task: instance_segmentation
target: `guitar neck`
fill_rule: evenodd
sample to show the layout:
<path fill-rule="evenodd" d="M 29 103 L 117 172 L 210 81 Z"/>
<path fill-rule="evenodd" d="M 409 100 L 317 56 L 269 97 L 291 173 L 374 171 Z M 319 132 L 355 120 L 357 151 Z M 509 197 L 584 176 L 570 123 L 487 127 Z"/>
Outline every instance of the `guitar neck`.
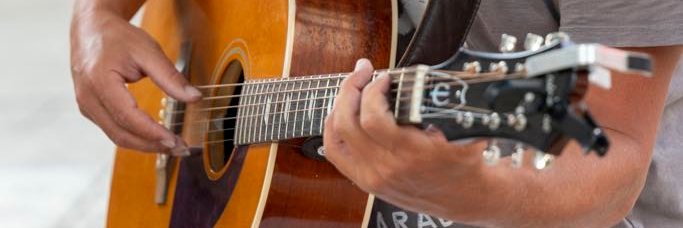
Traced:
<path fill-rule="evenodd" d="M 342 82 L 349 75 L 349 73 L 322 75 L 249 81 L 244 84 L 241 94 L 237 116 L 235 136 L 234 141 L 236 145 L 244 145 L 267 142 L 273 142 L 290 139 L 323 135 L 324 120 L 332 110 Z M 419 83 L 429 69 L 425 66 L 414 67 L 375 71 L 372 76 L 372 80 L 385 73 L 392 77 L 392 89 L 389 93 L 388 98 L 395 116 L 399 122 L 407 122 L 418 123 L 420 119 L 415 119 L 415 113 L 419 112 L 419 104 L 414 101 L 421 100 L 423 83 Z"/>
<path fill-rule="evenodd" d="M 322 135 L 324 120 L 331 111 L 341 83 L 349 74 L 336 74 L 262 80 L 258 80 L 246 82 L 243 88 L 237 118 L 235 137 L 235 144 L 240 145 L 279 141 L 289 139 Z"/>

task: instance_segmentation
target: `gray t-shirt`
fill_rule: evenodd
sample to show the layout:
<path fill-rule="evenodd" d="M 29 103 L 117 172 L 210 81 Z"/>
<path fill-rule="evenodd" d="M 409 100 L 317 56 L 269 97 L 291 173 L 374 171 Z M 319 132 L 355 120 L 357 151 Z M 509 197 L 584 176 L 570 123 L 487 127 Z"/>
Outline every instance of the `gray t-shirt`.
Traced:
<path fill-rule="evenodd" d="M 558 31 L 567 32 L 576 43 L 598 43 L 618 47 L 634 47 L 676 45 L 683 44 L 683 1 L 679 0 L 554 0 L 530 0 L 526 1 L 512 0 L 482 0 L 478 14 L 467 42 L 469 48 L 475 50 L 496 51 L 501 34 L 505 33 L 523 39 L 526 33 L 545 34 Z M 622 228 L 675 228 L 683 227 L 683 164 L 683 123 L 683 59 L 672 79 L 658 133 L 652 161 L 645 186 L 632 211 L 617 227 Z M 369 227 L 380 228 L 438 228 L 442 227 L 457 228 L 469 227 L 450 221 L 423 214 L 405 211 L 383 202 L 377 201 Z M 401 0 L 405 2 L 414 1 L 424 2 L 424 0 Z"/>

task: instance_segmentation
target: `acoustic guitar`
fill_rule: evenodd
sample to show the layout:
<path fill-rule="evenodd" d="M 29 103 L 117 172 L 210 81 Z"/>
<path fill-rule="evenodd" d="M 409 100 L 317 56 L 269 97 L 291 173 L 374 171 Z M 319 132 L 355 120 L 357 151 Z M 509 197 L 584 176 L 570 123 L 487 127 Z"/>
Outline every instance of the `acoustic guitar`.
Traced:
<path fill-rule="evenodd" d="M 192 156 L 179 158 L 118 148 L 113 175 L 107 227 L 235 228 L 252 227 L 366 227 L 375 198 L 360 190 L 325 161 L 321 138 L 324 118 L 329 114 L 340 84 L 355 61 L 362 57 L 368 58 L 380 69 L 374 74 L 387 73 L 392 79 L 392 89 L 387 96 L 398 123 L 422 127 L 432 124 L 443 130 L 449 139 L 493 138 L 483 155 L 487 163 L 494 164 L 502 156 L 496 138 L 517 141 L 513 157 L 515 164 L 522 165 L 525 151 L 538 151 L 532 163 L 536 168 L 546 168 L 569 140 L 575 140 L 588 151 L 594 151 L 601 155 L 608 151 L 609 142 L 580 100 L 589 82 L 609 88 L 609 69 L 649 73 L 650 64 L 647 56 L 619 51 L 593 44 L 572 44 L 564 34 L 551 34 L 546 38 L 530 35 L 525 42 L 526 51 L 512 53 L 513 39 L 506 36 L 501 49 L 507 53 L 485 53 L 463 49 L 462 45 L 478 5 L 478 0 L 431 0 L 422 21 L 408 42 L 401 41 L 396 31 L 398 14 L 397 0 L 355 1 L 351 0 L 149 0 L 146 6 L 142 27 L 159 41 L 166 54 L 177 61 L 177 66 L 204 95 L 200 103 L 184 104 L 167 97 L 148 80 L 128 85 L 141 109 L 153 116 L 159 116 L 159 122 L 181 136 L 191 145 Z"/>

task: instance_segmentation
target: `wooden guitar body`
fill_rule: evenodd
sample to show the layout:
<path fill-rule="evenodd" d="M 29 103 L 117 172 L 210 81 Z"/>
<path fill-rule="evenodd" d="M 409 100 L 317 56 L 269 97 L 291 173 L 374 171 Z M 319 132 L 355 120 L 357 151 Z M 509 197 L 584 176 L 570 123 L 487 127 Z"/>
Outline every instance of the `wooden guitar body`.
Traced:
<path fill-rule="evenodd" d="M 516 141 L 513 157 L 520 165 L 524 160 L 525 145 L 536 150 L 533 165 L 540 170 L 546 168 L 571 138 L 587 149 L 603 156 L 609 148 L 608 139 L 578 98 L 586 91 L 580 86 L 590 82 L 609 87 L 609 75 L 593 74 L 596 69 L 610 69 L 648 74 L 652 71 L 649 56 L 621 51 L 594 44 L 575 45 L 562 33 L 550 34 L 546 44 L 523 52 L 500 54 L 471 51 L 461 48 L 478 8 L 479 0 L 429 0 L 424 17 L 409 41 L 397 38 L 398 4 L 397 0 L 149 0 L 146 6 L 143 26 L 194 85 L 203 91 L 202 101 L 191 104 L 181 104 L 165 96 L 149 79 L 132 84 L 128 88 L 136 98 L 139 108 L 154 116 L 159 112 L 160 123 L 185 139 L 193 152 L 189 157 L 177 158 L 119 148 L 116 155 L 107 227 L 182 228 L 268 228 L 275 227 L 366 228 L 376 199 L 358 188 L 324 160 L 324 150 L 315 150 L 320 144 L 311 145 L 322 135 L 324 117 L 331 112 L 340 83 L 357 59 L 368 58 L 379 68 L 402 68 L 376 71 L 375 76 L 381 71 L 393 77 L 391 90 L 387 95 L 397 122 L 425 128 L 430 125 L 438 126 L 448 139 L 492 138 L 482 155 L 487 163 L 495 164 L 501 156 L 496 140 L 500 138 Z M 398 43 L 402 43 L 400 62 L 396 56 Z M 376 205 L 391 206 L 379 200 Z"/>
<path fill-rule="evenodd" d="M 360 190 L 340 174 L 329 163 L 307 158 L 300 151 L 301 142 L 296 141 L 240 147 L 234 150 L 204 144 L 213 137 L 200 132 L 208 126 L 197 124 L 184 124 L 181 134 L 188 144 L 204 150 L 187 158 L 175 159 L 170 164 L 168 193 L 163 204 L 155 204 L 156 155 L 117 148 L 107 226 L 112 227 L 154 227 L 195 228 L 222 227 L 231 228 L 254 227 L 364 227 L 373 198 Z M 185 57 L 188 64 L 190 81 L 194 85 L 207 85 L 237 82 L 242 75 L 245 80 L 350 71 L 358 58 L 369 58 L 377 68 L 392 67 L 395 60 L 397 4 L 395 0 L 367 1 L 343 0 L 338 1 L 318 0 L 253 0 L 243 1 L 221 0 L 149 0 L 146 6 L 142 27 L 157 40 L 170 58 L 175 60 L 180 54 L 181 43 L 190 43 L 191 54 Z M 129 89 L 137 99 L 139 107 L 155 118 L 162 108 L 159 101 L 165 96 L 149 79 L 130 85 Z M 222 114 L 214 112 L 192 112 L 202 105 L 189 105 L 183 122 L 187 123 Z M 207 90 L 211 95 L 235 93 L 233 90 Z"/>

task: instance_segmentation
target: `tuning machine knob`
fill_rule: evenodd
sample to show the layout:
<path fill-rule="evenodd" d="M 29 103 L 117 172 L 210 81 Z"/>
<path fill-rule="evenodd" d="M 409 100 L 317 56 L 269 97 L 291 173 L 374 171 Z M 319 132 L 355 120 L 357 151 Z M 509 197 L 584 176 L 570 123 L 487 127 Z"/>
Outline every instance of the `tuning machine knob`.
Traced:
<path fill-rule="evenodd" d="M 534 157 L 534 167 L 538 170 L 544 170 L 551 166 L 555 159 L 554 155 L 549 154 L 539 151 L 537 151 Z"/>
<path fill-rule="evenodd" d="M 521 168 L 523 164 L 524 158 L 524 154 L 525 150 L 523 145 L 521 144 L 516 144 L 514 148 L 514 152 L 511 155 L 511 166 L 514 168 Z"/>
<path fill-rule="evenodd" d="M 517 38 L 513 36 L 506 34 L 502 34 L 501 37 L 501 41 L 499 46 L 499 50 L 504 53 L 507 53 L 514 52 L 516 46 L 517 40 Z"/>
<path fill-rule="evenodd" d="M 560 42 L 564 41 L 568 41 L 570 40 L 569 35 L 563 32 L 557 32 L 546 35 L 545 41 L 545 45 L 549 45 L 555 42 L 560 41 Z"/>
<path fill-rule="evenodd" d="M 486 149 L 482 152 L 483 159 L 486 165 L 492 166 L 496 165 L 500 161 L 501 155 L 501 150 L 499 146 L 497 145 L 497 141 L 495 140 L 491 140 L 488 145 Z"/>
<path fill-rule="evenodd" d="M 524 45 L 525 50 L 534 51 L 540 49 L 544 42 L 544 38 L 541 36 L 536 34 L 530 33 L 529 32 L 526 36 L 525 40 Z"/>
<path fill-rule="evenodd" d="M 474 62 L 468 62 L 464 64 L 463 70 L 466 72 L 473 74 L 477 74 L 481 72 L 482 68 L 480 62 L 476 61 L 472 61 Z"/>

